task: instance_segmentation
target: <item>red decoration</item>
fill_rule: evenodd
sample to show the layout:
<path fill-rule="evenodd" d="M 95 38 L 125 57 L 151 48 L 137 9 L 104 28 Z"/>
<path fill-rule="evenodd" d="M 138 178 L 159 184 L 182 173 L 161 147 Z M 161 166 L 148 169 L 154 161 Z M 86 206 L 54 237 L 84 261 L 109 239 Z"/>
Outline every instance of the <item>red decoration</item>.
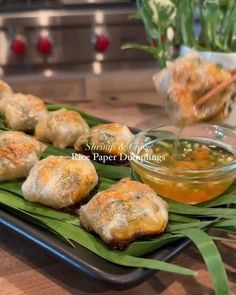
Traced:
<path fill-rule="evenodd" d="M 50 39 L 46 37 L 40 37 L 37 44 L 37 48 L 38 50 L 41 55 L 48 55 L 52 54 L 53 49 L 53 45 Z"/>
<path fill-rule="evenodd" d="M 26 44 L 23 38 L 19 36 L 15 37 L 12 41 L 11 45 L 11 49 L 14 54 L 18 56 L 21 56 L 25 55 L 26 51 Z"/>
<path fill-rule="evenodd" d="M 110 46 L 110 42 L 107 36 L 103 35 L 101 35 L 96 37 L 95 47 L 96 51 L 101 52 L 99 53 L 104 53 L 109 47 Z"/>

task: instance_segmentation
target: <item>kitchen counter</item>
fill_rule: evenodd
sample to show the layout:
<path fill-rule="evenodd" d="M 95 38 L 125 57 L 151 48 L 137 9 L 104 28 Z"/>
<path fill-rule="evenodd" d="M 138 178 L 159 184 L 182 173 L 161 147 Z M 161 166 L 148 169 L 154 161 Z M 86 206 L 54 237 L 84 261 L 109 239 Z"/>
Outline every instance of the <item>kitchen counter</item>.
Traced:
<path fill-rule="evenodd" d="M 69 294 L 86 295 L 90 294 L 109 295 L 127 294 L 132 295 L 146 294 L 151 295 L 157 294 L 168 295 L 213 295 L 212 284 L 206 269 L 198 252 L 195 248 L 191 246 L 175 259 L 172 262 L 198 271 L 196 278 L 161 272 L 157 273 L 139 286 L 126 290 L 114 290 L 112 286 L 108 286 L 103 283 L 96 281 L 49 255 L 36 246 L 8 231 L 0 229 L 0 258 L 1 262 L 0 273 L 0 291 L 1 295 L 44 295 L 55 294 L 60 295 Z M 222 243 L 218 243 L 227 270 L 228 276 L 230 282 L 231 294 L 235 294 L 236 286 L 236 246 L 231 244 Z"/>
<path fill-rule="evenodd" d="M 41 295 L 54 294 L 58 295 L 71 294 L 86 295 L 90 294 L 109 295 L 123 294 L 136 295 L 143 294 L 152 295 L 156 294 L 169 295 L 206 295 L 214 294 L 211 281 L 205 266 L 198 251 L 192 245 L 187 249 L 172 262 L 198 271 L 196 278 L 161 272 L 157 273 L 140 285 L 127 290 L 118 290 L 101 282 L 96 281 L 55 258 L 31 243 L 5 229 L 0 228 L 0 295 L 19 295 L 23 294 L 32 295 Z M 92 114 L 108 119 L 125 123 L 128 125 L 141 128 L 147 128 L 159 124 L 167 123 L 169 121 L 162 108 L 145 105 L 137 105 L 119 104 L 114 101 L 106 104 L 98 103 L 80 103 L 79 106 L 84 110 Z M 236 286 L 236 245 L 220 242 L 218 245 L 225 263 L 232 293 L 235 294 Z"/>

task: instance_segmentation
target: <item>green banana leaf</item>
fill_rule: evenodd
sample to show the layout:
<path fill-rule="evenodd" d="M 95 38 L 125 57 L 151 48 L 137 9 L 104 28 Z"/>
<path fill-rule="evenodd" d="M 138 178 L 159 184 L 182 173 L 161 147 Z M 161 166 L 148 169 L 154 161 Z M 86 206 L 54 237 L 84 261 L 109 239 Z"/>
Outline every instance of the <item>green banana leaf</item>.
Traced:
<path fill-rule="evenodd" d="M 207 266 L 213 282 L 216 295 L 220 295 L 224 294 L 226 295 L 230 295 L 230 289 L 229 291 L 228 281 L 226 273 L 221 257 L 217 248 L 215 244 L 211 238 L 203 231 L 195 228 L 196 229 L 183 229 L 180 233 L 192 240 L 201 253 L 205 262 Z"/>
<path fill-rule="evenodd" d="M 13 208 L 18 212 L 22 213 L 23 211 L 27 215 L 38 221 L 37 223 L 47 227 L 50 231 L 54 232 L 65 239 L 70 241 L 78 243 L 106 260 L 120 265 L 132 267 L 138 267 L 151 268 L 157 270 L 161 270 L 188 275 L 194 275 L 194 272 L 184 267 L 177 266 L 173 264 L 151 259 L 139 258 L 124 253 L 126 252 L 110 250 L 106 246 L 101 240 L 90 234 L 80 227 L 76 220 L 78 218 L 69 214 L 26 201 L 12 193 L 0 190 L 0 204 L 3 204 L 8 207 Z"/>

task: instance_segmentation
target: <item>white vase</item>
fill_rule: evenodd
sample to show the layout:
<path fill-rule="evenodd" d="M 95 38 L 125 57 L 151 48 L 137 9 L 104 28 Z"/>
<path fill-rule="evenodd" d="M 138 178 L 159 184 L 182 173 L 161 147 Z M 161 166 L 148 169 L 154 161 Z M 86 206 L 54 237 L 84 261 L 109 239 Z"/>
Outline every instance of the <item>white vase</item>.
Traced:
<path fill-rule="evenodd" d="M 199 54 L 201 56 L 205 59 L 210 60 L 217 63 L 221 64 L 224 67 L 230 69 L 236 69 L 236 52 L 228 53 L 219 52 L 203 51 L 199 51 L 197 50 L 197 51 Z M 192 50 L 196 50 L 194 49 L 184 45 L 182 45 L 180 49 L 180 56 L 183 56 Z"/>

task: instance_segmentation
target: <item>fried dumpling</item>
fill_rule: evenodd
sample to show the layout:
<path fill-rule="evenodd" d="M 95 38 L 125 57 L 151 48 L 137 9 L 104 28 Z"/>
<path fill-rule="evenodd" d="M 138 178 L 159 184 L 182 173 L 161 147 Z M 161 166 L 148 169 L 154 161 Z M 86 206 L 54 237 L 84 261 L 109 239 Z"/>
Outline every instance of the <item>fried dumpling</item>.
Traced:
<path fill-rule="evenodd" d="M 165 230 L 168 220 L 168 205 L 164 200 L 157 196 L 154 190 L 145 184 L 125 178 L 106 190 L 98 193 L 86 204 L 79 209 L 80 222 L 87 231 L 97 233 L 109 246 L 116 248 L 116 247 L 121 248 L 139 237 L 156 235 L 161 233 Z"/>
<path fill-rule="evenodd" d="M 174 62 L 169 64 L 166 68 L 154 76 L 154 80 L 159 96 L 165 100 L 168 112 L 174 121 L 183 125 L 200 121 L 221 120 L 227 118 L 230 112 L 231 100 L 236 91 L 235 85 L 230 85 L 221 93 L 216 95 L 199 107 L 197 103 L 202 96 L 222 83 L 229 80 L 232 77 L 231 72 L 212 62 L 203 59 L 196 52 L 192 52 L 187 55 L 178 59 Z"/>
<path fill-rule="evenodd" d="M 3 97 L 1 101 L 1 105 L 2 113 L 8 126 L 14 130 L 19 130 L 24 131 L 33 130 L 35 126 L 47 113 L 47 111 L 44 102 L 40 99 L 32 95 L 26 95 L 18 93 Z"/>
<path fill-rule="evenodd" d="M 36 138 L 45 142 L 51 143 L 55 146 L 61 148 L 69 147 L 77 144 L 76 146 L 77 150 L 81 150 L 81 146 L 86 142 L 89 134 L 89 129 L 88 125 L 84 119 L 83 119 L 79 113 L 65 109 L 64 108 L 57 111 L 49 112 L 47 116 L 41 121 L 37 124 L 35 130 L 35 134 Z"/>
<path fill-rule="evenodd" d="M 103 124 L 92 127 L 90 132 L 89 141 L 85 149 L 89 150 L 93 152 L 97 152 L 100 154 L 118 156 L 121 154 L 127 154 L 128 146 L 133 137 L 133 135 L 127 126 L 117 123 L 112 123 L 108 124 Z"/>
<path fill-rule="evenodd" d="M 22 190 L 24 197 L 26 200 L 39 203 L 56 208 L 63 208 L 80 202 L 87 198 L 89 194 L 97 184 L 98 180 L 98 176 L 93 165 L 87 157 L 81 155 L 80 159 L 74 160 L 68 157 L 60 156 L 50 156 L 40 161 L 32 168 L 28 177 L 22 186 Z"/>
<path fill-rule="evenodd" d="M 15 131 L 8 131 L 6 132 L 1 132 L 0 135 L 0 181 L 7 180 L 13 180 L 18 178 L 22 178 L 28 176 L 30 170 L 33 166 L 40 158 L 41 154 L 46 148 L 46 146 L 32 137 L 25 134 L 26 133 Z"/>
<path fill-rule="evenodd" d="M 1 80 L 0 81 L 0 115 L 2 116 L 4 115 L 5 105 L 8 97 L 11 97 L 13 94 L 13 92 L 10 86 Z"/>
<path fill-rule="evenodd" d="M 10 86 L 6 83 L 1 80 L 0 81 L 0 101 L 3 97 L 8 96 L 13 94 L 13 92 Z M 1 112 L 1 102 L 0 104 L 0 114 Z"/>

